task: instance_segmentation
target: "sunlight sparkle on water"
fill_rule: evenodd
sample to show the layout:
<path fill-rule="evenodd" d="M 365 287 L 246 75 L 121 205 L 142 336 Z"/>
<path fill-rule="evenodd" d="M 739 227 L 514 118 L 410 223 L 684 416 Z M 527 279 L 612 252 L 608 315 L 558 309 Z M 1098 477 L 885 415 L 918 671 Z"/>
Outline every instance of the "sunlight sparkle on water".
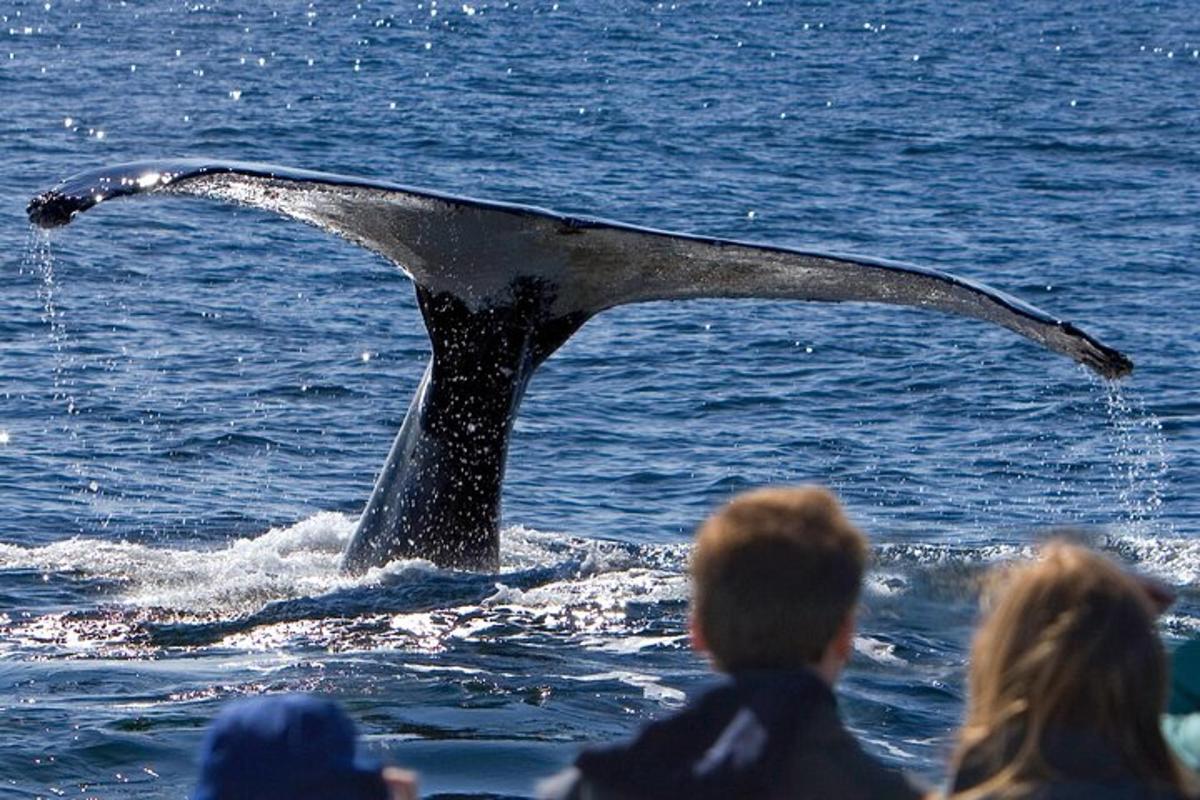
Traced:
<path fill-rule="evenodd" d="M 6 430 L 0 430 L 0 445 L 8 445 L 10 441 L 10 433 Z"/>

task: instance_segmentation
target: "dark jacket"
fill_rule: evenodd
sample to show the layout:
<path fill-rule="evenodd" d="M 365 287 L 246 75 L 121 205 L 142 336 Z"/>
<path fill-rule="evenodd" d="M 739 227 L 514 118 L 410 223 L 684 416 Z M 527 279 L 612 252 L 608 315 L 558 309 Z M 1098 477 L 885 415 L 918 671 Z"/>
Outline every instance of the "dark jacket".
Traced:
<path fill-rule="evenodd" d="M 834 695 L 826 683 L 809 670 L 742 672 L 704 695 L 676 716 L 648 725 L 630 743 L 583 751 L 572 774 L 558 777 L 556 787 L 543 787 L 543 796 L 557 800 L 656 800 L 660 798 L 780 800 L 915 800 L 923 795 L 900 774 L 888 769 L 866 754 L 841 724 Z"/>
<path fill-rule="evenodd" d="M 1188 796 L 1171 790 L 1150 785 L 1132 774 L 1124 765 L 1117 749 L 1096 735 L 1081 731 L 1053 731 L 1046 734 L 1042 757 L 1046 764 L 1055 774 L 1054 779 L 1042 782 L 1022 796 L 1022 800 L 1186 800 Z M 976 748 L 964 756 L 952 780 L 952 792 L 961 792 L 980 785 L 997 773 L 1007 761 L 1006 752 L 1016 753 L 1020 738 L 1013 736 L 1007 743 Z M 997 755 L 984 755 L 989 751 Z"/>

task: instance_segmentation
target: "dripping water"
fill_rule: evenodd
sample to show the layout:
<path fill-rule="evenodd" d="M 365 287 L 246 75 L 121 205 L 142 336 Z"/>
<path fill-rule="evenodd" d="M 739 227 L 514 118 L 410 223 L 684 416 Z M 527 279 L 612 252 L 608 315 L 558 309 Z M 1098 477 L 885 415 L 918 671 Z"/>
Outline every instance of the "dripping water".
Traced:
<path fill-rule="evenodd" d="M 26 245 L 22 268 L 39 277 L 38 295 L 41 321 L 46 326 L 52 361 L 51 377 L 52 406 L 61 410 L 63 420 L 59 431 L 72 442 L 77 452 L 82 452 L 86 444 L 81 435 L 76 419 L 79 411 L 72 374 L 76 365 L 65 313 L 59 301 L 59 289 L 55 269 L 56 264 L 49 231 L 31 226 Z M 85 465 L 76 459 L 69 464 L 69 470 L 85 488 L 79 490 L 80 495 L 92 497 L 99 487 L 95 482 L 85 483 Z"/>
<path fill-rule="evenodd" d="M 55 404 L 64 406 L 67 416 L 73 415 L 77 412 L 75 399 L 68 381 L 71 366 L 68 348 L 68 333 L 63 312 L 58 303 L 58 289 L 55 273 L 55 262 L 49 232 L 31 226 L 26 248 L 25 265 L 42 280 L 38 289 L 38 297 L 41 308 L 41 321 L 46 325 L 53 359 L 52 378 L 53 399 Z M 63 431 L 71 434 L 70 426 L 66 426 Z"/>
<path fill-rule="evenodd" d="M 1160 420 L 1148 409 L 1141 398 L 1128 395 L 1117 382 L 1108 382 L 1106 398 L 1108 419 L 1114 450 L 1111 468 L 1118 494 L 1119 505 L 1124 517 L 1124 526 L 1129 534 L 1141 537 L 1157 534 L 1173 535 L 1173 526 L 1162 518 L 1163 498 L 1167 488 L 1168 462 L 1165 438 Z"/>

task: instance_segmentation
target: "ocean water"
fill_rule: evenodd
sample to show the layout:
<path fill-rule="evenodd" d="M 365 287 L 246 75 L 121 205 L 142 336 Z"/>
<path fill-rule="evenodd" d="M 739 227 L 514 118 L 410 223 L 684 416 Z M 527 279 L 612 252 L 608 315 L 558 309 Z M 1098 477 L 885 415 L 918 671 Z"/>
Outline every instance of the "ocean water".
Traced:
<path fill-rule="evenodd" d="M 1065 525 L 1180 592 L 1162 630 L 1172 643 L 1200 629 L 1200 403 L 1196 398 L 1200 176 L 1200 25 L 1189 2 L 1006 3 L 592 2 L 0 2 L 0 761 L 0 797 L 183 798 L 206 721 L 231 697 L 287 689 L 332 692 L 352 710 L 373 755 L 419 769 L 430 794 L 523 796 L 586 744 L 617 739 L 677 707 L 711 679 L 686 642 L 686 555 L 692 527 L 717 502 L 759 483 L 817 481 L 835 488 L 878 547 L 842 703 L 848 721 L 884 759 L 937 781 L 962 707 L 964 667 L 980 574 L 993 562 L 1026 554 L 1047 529 Z M 460 574 L 406 561 L 348 579 L 336 563 L 423 370 L 429 348 L 407 278 L 384 261 L 306 227 L 258 212 L 176 198 L 110 203 L 49 238 L 28 228 L 27 199 L 73 172 L 107 163 L 170 156 L 253 160 L 351 174 L 671 229 L 900 259 L 985 281 L 1078 324 L 1135 359 L 1135 375 L 1114 386 L 1004 330 L 941 315 L 881 306 L 739 301 L 661 303 L 615 309 L 592 320 L 535 376 L 514 431 L 506 491 L 500 573 Z"/>

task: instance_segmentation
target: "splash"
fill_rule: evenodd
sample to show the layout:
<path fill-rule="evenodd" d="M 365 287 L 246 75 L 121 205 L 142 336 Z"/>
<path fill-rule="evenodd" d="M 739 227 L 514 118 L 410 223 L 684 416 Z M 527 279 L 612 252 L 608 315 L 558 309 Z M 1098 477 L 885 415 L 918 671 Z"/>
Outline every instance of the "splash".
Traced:
<path fill-rule="evenodd" d="M 80 611 L 0 619 L 1 650 L 34 651 L 45 657 L 146 658 L 170 649 L 194 650 L 215 647 L 246 652 L 323 650 L 329 652 L 406 650 L 433 653 L 456 647 L 457 642 L 500 636 L 509 641 L 537 641 L 544 637 L 565 637 L 589 649 L 606 650 L 632 635 L 647 634 L 638 647 L 675 646 L 680 630 L 659 630 L 660 612 L 674 614 L 686 599 L 685 548 L 648 545 L 638 547 L 513 527 L 504 532 L 501 571 L 495 575 L 453 572 L 418 559 L 400 560 L 357 576 L 340 571 L 341 554 L 354 529 L 355 520 L 339 513 L 323 512 L 291 526 L 272 529 L 258 536 L 236 539 L 219 548 L 155 547 L 134 543 L 75 538 L 39 547 L 0 544 L 0 572 L 37 571 L 44 579 L 104 586 L 109 599 Z"/>
<path fill-rule="evenodd" d="M 287 529 L 273 529 L 256 538 L 237 539 L 221 549 L 195 549 L 148 546 L 136 543 L 77 537 L 39 547 L 0 544 L 0 570 L 37 570 L 46 576 L 67 575 L 117 587 L 111 602 L 124 607 L 156 608 L 201 616 L 246 614 L 270 602 L 310 594 L 323 594 L 337 587 L 337 550 L 348 537 L 353 523 L 338 514 L 320 514 Z"/>

